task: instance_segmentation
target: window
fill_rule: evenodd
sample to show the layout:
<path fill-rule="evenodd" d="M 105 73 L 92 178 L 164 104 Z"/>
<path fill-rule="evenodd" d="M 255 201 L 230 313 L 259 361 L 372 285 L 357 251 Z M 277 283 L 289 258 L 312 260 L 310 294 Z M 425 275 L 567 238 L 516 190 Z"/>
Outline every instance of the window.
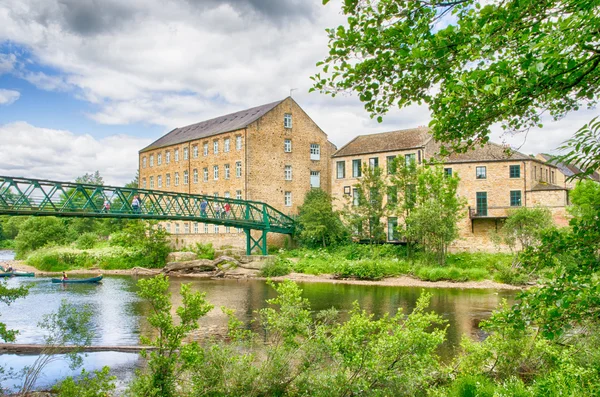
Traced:
<path fill-rule="evenodd" d="M 194 145 L 193 148 L 193 158 L 198 158 L 199 153 L 198 146 L 199 145 Z"/>
<path fill-rule="evenodd" d="M 171 155 L 170 151 L 166 151 L 165 156 L 165 162 L 166 164 L 170 164 L 170 161 Z M 169 226 L 170 228 L 170 223 Z"/>
<path fill-rule="evenodd" d="M 185 224 L 184 222 L 184 232 L 185 234 L 189 234 L 190 229 L 189 225 L 190 224 L 186 222 Z"/>
<path fill-rule="evenodd" d="M 194 233 L 197 234 L 199 233 L 199 225 L 196 221 L 194 224 Z"/>
<path fill-rule="evenodd" d="M 388 219 L 388 241 L 397 241 L 398 239 L 396 230 L 397 232 L 398 221 L 396 217 L 391 217 L 389 218 Z"/>
<path fill-rule="evenodd" d="M 193 181 L 195 184 L 198 183 L 199 178 L 198 177 L 198 171 L 199 170 L 195 169 L 193 171 Z"/>
<path fill-rule="evenodd" d="M 485 166 L 480 166 L 476 167 L 476 179 L 486 179 L 487 175 Z"/>
<path fill-rule="evenodd" d="M 208 168 L 206 167 L 204 168 L 203 169 L 203 181 L 206 182 L 208 181 L 209 174 L 208 172 Z"/>
<path fill-rule="evenodd" d="M 406 154 L 405 157 L 405 165 L 408 166 L 414 165 L 416 162 L 416 156 L 413 152 L 412 154 Z"/>
<path fill-rule="evenodd" d="M 311 144 L 310 147 L 310 159 L 313 160 L 320 160 L 320 145 L 318 144 Z"/>
<path fill-rule="evenodd" d="M 179 223 L 175 223 L 175 234 L 179 234 L 180 231 L 180 227 Z"/>
<path fill-rule="evenodd" d="M 165 179 L 166 187 L 170 187 L 171 180 L 171 176 L 170 173 L 167 173 L 166 176 L 166 181 Z"/>
<path fill-rule="evenodd" d="M 292 166 L 290 165 L 286 165 L 284 169 L 284 179 L 287 180 L 292 180 Z"/>
<path fill-rule="evenodd" d="M 149 162 L 150 167 L 153 167 L 154 165 L 154 155 L 150 155 Z"/>
<path fill-rule="evenodd" d="M 235 163 L 236 169 L 236 177 L 239 178 L 242 176 L 242 165 L 241 161 L 239 161 Z"/>
<path fill-rule="evenodd" d="M 177 172 L 175 172 L 175 176 L 174 185 L 177 186 L 179 185 L 179 173 Z"/>
<path fill-rule="evenodd" d="M 149 177 L 150 189 L 154 188 L 154 178 L 155 177 L 151 176 Z"/>
<path fill-rule="evenodd" d="M 157 184 L 158 188 L 162 188 L 162 176 L 160 175 L 158 176 L 157 177 Z"/>
<path fill-rule="evenodd" d="M 184 185 L 188 185 L 189 181 L 189 173 L 187 170 L 183 172 L 184 180 Z"/>
<path fill-rule="evenodd" d="M 188 147 L 184 147 L 183 152 L 183 156 L 184 160 L 188 160 L 189 158 L 189 151 Z M 189 224 L 188 227 L 189 229 Z"/>
<path fill-rule="evenodd" d="M 513 207 L 517 206 L 521 206 L 521 191 L 519 190 L 517 191 L 510 191 L 510 206 Z"/>
<path fill-rule="evenodd" d="M 216 198 L 220 197 L 219 196 L 218 192 L 214 192 L 213 196 Z"/>
<path fill-rule="evenodd" d="M 146 182 L 146 178 L 143 178 L 142 181 L 142 188 L 144 188 L 144 190 L 147 186 Z"/>
<path fill-rule="evenodd" d="M 165 226 L 165 230 L 168 232 L 166 233 L 171 233 L 171 227 L 170 223 L 166 223 Z"/>
<path fill-rule="evenodd" d="M 551 178 L 550 183 L 553 183 L 554 185 L 555 181 L 555 171 L 551 171 Z"/>
<path fill-rule="evenodd" d="M 292 151 L 292 141 L 289 139 L 285 139 L 284 142 L 284 152 L 288 153 Z"/>
<path fill-rule="evenodd" d="M 286 191 L 284 194 L 284 205 L 288 207 L 292 206 L 292 192 Z"/>
<path fill-rule="evenodd" d="M 533 171 L 533 180 L 536 180 L 537 178 L 537 166 L 534 166 Z"/>
<path fill-rule="evenodd" d="M 174 152 L 174 161 L 177 162 L 179 161 L 179 149 L 175 149 Z"/>
<path fill-rule="evenodd" d="M 209 228 L 208 224 L 205 223 L 204 226 L 204 233 L 209 233 Z"/>
<path fill-rule="evenodd" d="M 162 163 L 162 154 L 160 153 L 158 154 L 157 155 L 157 165 L 161 165 Z"/>
<path fill-rule="evenodd" d="M 230 193 L 229 192 L 225 192 L 224 194 L 224 198 L 230 198 Z"/>
<path fill-rule="evenodd" d="M 213 166 L 213 176 L 214 180 L 218 180 L 219 176 L 219 167 L 220 166 L 217 165 Z"/>
<path fill-rule="evenodd" d="M 214 233 L 217 234 L 219 233 L 219 227 L 218 225 L 214 225 Z"/>
<path fill-rule="evenodd" d="M 369 164 L 370 168 L 377 168 L 378 166 L 378 157 L 374 157 L 369 159 Z"/>
<path fill-rule="evenodd" d="M 144 157 L 142 159 L 142 168 L 146 168 L 147 166 L 147 159 L 148 158 Z"/>
<path fill-rule="evenodd" d="M 358 206 L 360 201 L 359 196 L 359 192 L 358 188 L 353 188 L 352 191 L 353 202 L 353 206 Z"/>
<path fill-rule="evenodd" d="M 509 168 L 509 174 L 510 178 L 520 178 L 520 165 L 510 165 Z"/>
<path fill-rule="evenodd" d="M 388 186 L 387 191 L 387 204 L 396 204 L 398 201 L 397 186 Z"/>
<path fill-rule="evenodd" d="M 361 169 L 361 160 L 359 159 L 354 159 L 356 160 L 352 160 L 352 177 L 355 178 L 361 177 L 362 170 Z"/>
<path fill-rule="evenodd" d="M 448 177 L 452 177 L 452 172 L 453 174 L 452 168 L 444 168 L 444 175 Z"/>
<path fill-rule="evenodd" d="M 230 179 L 230 166 L 229 164 L 225 164 L 224 167 L 224 177 L 226 180 Z"/>
<path fill-rule="evenodd" d="M 292 129 L 292 114 L 290 113 L 285 113 L 284 116 L 284 128 Z"/>
<path fill-rule="evenodd" d="M 339 161 L 335 164 L 337 164 L 337 168 L 336 166 L 337 172 L 337 179 L 341 179 L 345 178 L 345 161 Z"/>
<path fill-rule="evenodd" d="M 393 174 L 396 172 L 396 168 L 394 162 L 396 156 L 387 156 L 386 159 L 387 174 Z"/>
<path fill-rule="evenodd" d="M 546 169 L 546 182 L 550 181 L 549 180 L 549 171 L 550 170 Z"/>
<path fill-rule="evenodd" d="M 236 199 L 241 200 L 242 198 L 242 192 L 241 190 L 237 190 L 236 193 Z"/>
<path fill-rule="evenodd" d="M 206 141 L 203 145 L 203 154 L 205 157 L 208 156 L 209 149 L 208 144 Z"/>
<path fill-rule="evenodd" d="M 217 140 L 216 139 L 213 143 L 213 152 L 214 154 L 218 154 L 219 150 L 219 144 Z"/>
<path fill-rule="evenodd" d="M 226 138 L 225 140 L 224 138 L 224 152 L 229 152 L 230 150 L 230 138 Z"/>
<path fill-rule="evenodd" d="M 476 192 L 476 201 L 477 215 L 480 216 L 487 216 L 487 192 Z"/>
<path fill-rule="evenodd" d="M 320 172 L 318 171 L 310 171 L 310 184 L 311 188 L 319 188 L 320 186 Z"/>

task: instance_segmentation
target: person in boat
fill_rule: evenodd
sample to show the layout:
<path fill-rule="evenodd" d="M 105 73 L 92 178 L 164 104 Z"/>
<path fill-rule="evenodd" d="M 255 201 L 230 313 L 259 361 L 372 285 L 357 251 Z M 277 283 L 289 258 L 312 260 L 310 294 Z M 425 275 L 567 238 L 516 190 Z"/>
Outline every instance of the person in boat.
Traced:
<path fill-rule="evenodd" d="M 6 270 L 6 272 L 14 272 L 14 267 L 13 269 L 12 265 L 9 265 Z"/>
<path fill-rule="evenodd" d="M 61 281 L 63 281 L 68 280 L 68 276 L 67 276 L 66 272 L 63 271 L 62 274 Z"/>

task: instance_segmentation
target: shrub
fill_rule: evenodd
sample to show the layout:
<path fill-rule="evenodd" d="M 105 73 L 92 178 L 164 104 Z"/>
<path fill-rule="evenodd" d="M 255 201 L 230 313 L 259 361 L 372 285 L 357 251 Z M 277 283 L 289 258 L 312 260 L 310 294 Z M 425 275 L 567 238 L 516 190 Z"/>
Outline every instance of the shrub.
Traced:
<path fill-rule="evenodd" d="M 64 241 L 66 233 L 66 229 L 62 221 L 54 217 L 31 217 L 21 224 L 18 234 L 15 240 L 16 246 L 16 253 L 18 258 L 23 258 L 26 253 L 50 244 L 58 244 Z"/>
<path fill-rule="evenodd" d="M 491 380 L 483 376 L 476 376 L 469 375 L 458 378 L 454 381 L 450 390 L 449 397 L 493 397 L 495 392 L 495 387 Z"/>
<path fill-rule="evenodd" d="M 435 266 L 431 267 L 419 267 L 415 269 L 414 274 L 417 277 L 422 280 L 429 281 L 438 281 L 442 280 L 455 281 L 477 281 L 485 279 L 489 277 L 489 273 L 484 269 L 471 268 L 463 269 L 452 266 L 448 267 L 440 267 Z"/>
<path fill-rule="evenodd" d="M 76 248 L 81 249 L 89 249 L 93 248 L 98 241 L 98 236 L 94 233 L 89 232 L 87 233 L 81 234 L 75 243 Z"/>
<path fill-rule="evenodd" d="M 117 378 L 109 375 L 109 367 L 105 366 L 102 370 L 90 373 L 84 370 L 83 369 L 79 379 L 75 379 L 69 377 L 54 386 L 52 390 L 56 395 L 58 397 L 105 397 L 111 395 L 111 393 L 115 388 L 114 380 Z"/>
<path fill-rule="evenodd" d="M 194 248 L 192 248 L 192 251 L 196 253 L 199 259 L 210 259 L 210 260 L 214 259 L 215 254 L 215 250 L 212 244 L 212 243 L 203 244 L 201 243 L 196 243 Z"/>
<path fill-rule="evenodd" d="M 509 266 L 501 268 L 494 274 L 494 280 L 498 282 L 515 285 L 523 285 L 527 283 L 529 279 L 528 275 L 522 272 L 524 270 L 515 269 Z"/>
<path fill-rule="evenodd" d="M 288 274 L 292 271 L 291 263 L 289 260 L 277 257 L 278 258 L 267 260 L 265 264 L 261 270 L 261 276 L 266 277 L 272 277 L 283 276 Z"/>

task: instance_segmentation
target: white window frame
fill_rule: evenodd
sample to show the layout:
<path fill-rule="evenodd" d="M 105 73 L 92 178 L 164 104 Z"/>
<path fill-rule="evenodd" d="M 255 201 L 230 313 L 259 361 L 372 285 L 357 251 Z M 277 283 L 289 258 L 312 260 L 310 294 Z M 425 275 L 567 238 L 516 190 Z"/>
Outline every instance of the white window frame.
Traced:
<path fill-rule="evenodd" d="M 190 229 L 189 224 L 190 223 L 186 222 L 184 224 L 184 234 L 188 234 L 190 233 Z"/>
<path fill-rule="evenodd" d="M 219 144 L 218 140 L 214 140 L 216 141 L 213 141 L 213 154 L 218 154 L 219 150 Z"/>
<path fill-rule="evenodd" d="M 170 159 L 171 155 L 170 151 L 166 151 L 165 156 L 165 162 L 166 164 L 170 164 Z"/>
<path fill-rule="evenodd" d="M 313 188 L 320 188 L 320 171 L 310 171 L 310 187 Z M 313 183 L 313 177 L 318 177 L 318 179 L 316 179 L 317 183 L 315 186 Z"/>
<path fill-rule="evenodd" d="M 320 160 L 320 146 L 321 145 L 312 143 L 311 145 L 310 143 L 310 159 L 313 160 Z"/>
<path fill-rule="evenodd" d="M 199 226 L 198 222 L 195 222 L 194 225 L 194 229 L 193 229 L 195 234 L 198 234 L 199 232 Z"/>
<path fill-rule="evenodd" d="M 238 200 L 242 200 L 242 192 L 241 190 L 237 190 L 236 193 L 236 199 Z"/>
<path fill-rule="evenodd" d="M 170 187 L 171 180 L 171 176 L 169 172 L 168 174 L 167 172 L 165 180 L 166 187 Z"/>
<path fill-rule="evenodd" d="M 345 179 L 345 169 L 346 161 L 337 161 L 336 164 L 336 179 Z"/>
<path fill-rule="evenodd" d="M 204 182 L 208 182 L 209 175 L 208 168 L 208 167 L 204 167 L 206 168 L 203 168 L 203 180 Z"/>
<path fill-rule="evenodd" d="M 209 232 L 209 225 L 206 223 L 204 223 L 204 233 L 208 234 Z"/>
<path fill-rule="evenodd" d="M 230 164 L 225 164 L 224 167 L 224 179 L 226 180 L 230 179 Z"/>
<path fill-rule="evenodd" d="M 209 149 L 208 142 L 204 142 L 206 143 L 203 143 L 203 156 L 207 157 L 209 153 Z"/>
<path fill-rule="evenodd" d="M 284 192 L 284 205 L 287 207 L 291 207 L 292 205 L 292 193 L 291 191 L 288 191 Z"/>
<path fill-rule="evenodd" d="M 292 171 L 292 166 L 290 165 L 286 165 L 284 168 L 284 180 L 289 181 L 291 181 L 293 176 Z"/>
<path fill-rule="evenodd" d="M 242 163 L 243 162 L 240 161 L 236 162 L 236 176 L 237 178 L 241 178 L 242 174 Z"/>
<path fill-rule="evenodd" d="M 196 185 L 197 184 L 199 180 L 198 169 L 194 169 L 193 172 L 193 181 Z"/>
<path fill-rule="evenodd" d="M 198 145 L 194 145 L 193 148 L 193 158 L 198 158 L 199 151 L 198 149 Z"/>
<path fill-rule="evenodd" d="M 291 153 L 292 151 L 292 140 L 290 139 L 285 139 L 284 142 L 284 152 L 287 153 Z"/>
<path fill-rule="evenodd" d="M 147 159 L 148 158 L 144 157 L 142 159 L 142 168 L 147 168 Z"/>
<path fill-rule="evenodd" d="M 174 186 L 179 186 L 179 173 L 177 172 L 175 172 L 174 182 Z"/>
<path fill-rule="evenodd" d="M 236 137 L 236 150 L 241 150 L 242 148 L 242 137 L 243 136 L 239 135 L 237 136 Z"/>
<path fill-rule="evenodd" d="M 230 138 L 225 138 L 224 141 L 224 152 L 229 152 L 230 150 Z"/>
<path fill-rule="evenodd" d="M 159 175 L 157 177 L 157 186 L 158 188 L 162 188 L 162 177 L 163 176 Z"/>
<path fill-rule="evenodd" d="M 284 116 L 284 128 L 289 129 L 293 128 L 292 127 L 292 114 L 290 113 L 285 113 Z"/>
<path fill-rule="evenodd" d="M 175 234 L 179 234 L 180 230 L 180 226 L 178 222 L 176 222 L 175 225 Z"/>
<path fill-rule="evenodd" d="M 142 188 L 144 188 L 144 190 L 147 186 L 146 182 L 146 178 L 142 178 Z"/>
<path fill-rule="evenodd" d="M 162 163 L 162 155 L 163 154 L 159 153 L 157 155 L 157 165 L 161 165 Z"/>
<path fill-rule="evenodd" d="M 154 178 L 155 177 L 151 176 L 149 178 L 149 185 L 150 189 L 153 189 L 154 187 Z"/>
<path fill-rule="evenodd" d="M 154 155 L 150 155 L 149 162 L 149 166 L 152 167 L 154 166 Z"/>
<path fill-rule="evenodd" d="M 183 158 L 184 160 L 188 160 L 189 158 L 189 151 L 188 147 L 184 147 L 183 150 Z"/>
<path fill-rule="evenodd" d="M 177 162 L 179 161 L 179 149 L 174 149 L 174 161 Z"/>
<path fill-rule="evenodd" d="M 219 167 L 220 166 L 217 165 L 213 166 L 213 176 L 214 180 L 218 180 L 219 178 Z"/>
<path fill-rule="evenodd" d="M 189 183 L 189 173 L 186 169 L 183 173 L 183 183 L 184 185 L 188 185 Z"/>

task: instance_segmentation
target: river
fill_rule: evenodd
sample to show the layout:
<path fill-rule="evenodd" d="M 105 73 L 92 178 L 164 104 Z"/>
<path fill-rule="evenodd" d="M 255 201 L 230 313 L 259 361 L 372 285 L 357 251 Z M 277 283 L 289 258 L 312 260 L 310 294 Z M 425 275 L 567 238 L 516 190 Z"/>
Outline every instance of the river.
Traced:
<path fill-rule="evenodd" d="M 17 343 L 43 343 L 43 332 L 36 326 L 45 314 L 56 312 L 62 300 L 78 305 L 88 305 L 93 311 L 94 345 L 134 345 L 138 343 L 140 334 L 148 335 L 152 332 L 145 321 L 145 314 L 149 312 L 149 307 L 136 296 L 136 278 L 128 276 L 106 276 L 100 285 L 73 284 L 64 286 L 51 283 L 49 277 L 7 279 L 8 286 L 31 285 L 30 293 L 26 298 L 18 300 L 8 307 L 2 305 L 0 319 L 10 329 L 18 329 Z M 267 306 L 265 300 L 275 296 L 273 289 L 261 280 L 205 280 L 179 278 L 172 280 L 170 287 L 174 305 L 180 301 L 179 289 L 182 283 L 192 283 L 193 290 L 205 292 L 207 299 L 215 308 L 202 319 L 200 329 L 193 337 L 203 341 L 213 336 L 223 336 L 226 331 L 226 318 L 219 308 L 223 306 L 234 309 L 240 318 L 248 324 L 255 316 L 255 311 Z M 425 290 L 432 294 L 431 309 L 447 320 L 449 325 L 444 345 L 440 349 L 440 354 L 446 358 L 452 357 L 464 334 L 478 339 L 483 336 L 479 328 L 480 321 L 488 317 L 504 297 L 512 301 L 516 292 L 507 290 L 447 289 L 434 288 Z M 407 313 L 413 309 L 422 289 L 418 288 L 319 283 L 300 283 L 304 295 L 311 303 L 312 310 L 316 311 L 333 307 L 339 309 L 342 318 L 346 317 L 354 301 L 358 302 L 362 308 L 378 317 L 386 313 L 394 315 L 400 307 Z M 134 369 L 140 366 L 141 362 L 136 354 L 111 352 L 89 353 L 84 360 L 84 367 L 88 370 L 101 369 L 105 364 L 111 367 L 123 386 L 131 377 Z M 46 386 L 73 373 L 62 358 L 49 366 L 39 381 L 39 386 Z M 36 357 L 6 354 L 0 356 L 0 365 L 19 369 L 31 363 Z M 19 382 L 14 379 L 2 381 L 2 385 L 9 386 Z M 9 259 L 10 254 L 0 251 L 0 260 Z M 251 327 L 259 327 L 255 322 Z"/>

